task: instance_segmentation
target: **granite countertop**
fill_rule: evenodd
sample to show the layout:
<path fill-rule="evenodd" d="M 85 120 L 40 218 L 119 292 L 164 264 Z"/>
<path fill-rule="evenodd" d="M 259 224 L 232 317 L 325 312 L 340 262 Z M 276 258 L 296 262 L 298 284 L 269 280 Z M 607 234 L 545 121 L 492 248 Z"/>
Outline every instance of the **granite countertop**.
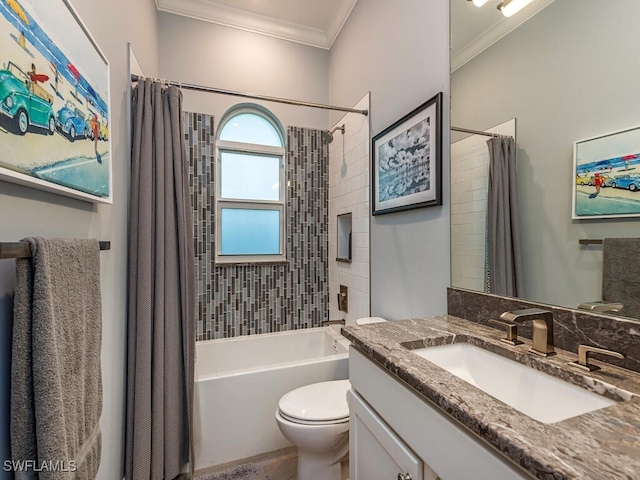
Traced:
<path fill-rule="evenodd" d="M 557 355 L 544 358 L 527 353 L 532 342 L 521 338 L 525 343 L 514 348 L 499 341 L 504 335 L 501 331 L 449 315 L 359 326 L 343 327 L 342 334 L 349 339 L 356 348 L 420 395 L 431 401 L 447 414 L 478 435 L 504 455 L 539 479 L 592 479 L 596 480 L 617 479 L 640 480 L 640 374 L 632 371 L 591 360 L 604 368 L 590 374 L 570 367 L 566 364 L 577 359 L 577 354 L 556 349 Z M 525 415 L 410 351 L 412 349 L 461 342 L 471 343 L 618 401 L 615 405 L 551 424 L 541 423 Z"/>

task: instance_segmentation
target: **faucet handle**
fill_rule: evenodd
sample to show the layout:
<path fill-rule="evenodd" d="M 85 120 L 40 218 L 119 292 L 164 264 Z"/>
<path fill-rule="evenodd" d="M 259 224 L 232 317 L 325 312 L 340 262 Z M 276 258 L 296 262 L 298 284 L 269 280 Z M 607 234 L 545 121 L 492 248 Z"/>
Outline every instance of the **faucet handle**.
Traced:
<path fill-rule="evenodd" d="M 506 338 L 501 338 L 499 340 L 512 346 L 523 344 L 523 342 L 518 339 L 517 328 L 517 324 L 512 322 L 500 320 L 493 319 L 489 319 L 489 323 L 491 323 L 502 326 L 506 329 Z"/>
<path fill-rule="evenodd" d="M 617 312 L 621 310 L 625 306 L 618 302 L 611 302 L 607 303 L 601 302 L 585 302 L 578 305 L 578 309 L 587 310 L 597 312 Z"/>
<path fill-rule="evenodd" d="M 551 317 L 552 319 L 553 314 L 551 311 L 537 308 L 529 308 L 525 309 L 511 311 L 506 311 L 500 315 L 500 319 L 507 321 L 513 322 L 520 321 L 531 320 L 535 318 L 546 318 Z"/>
<path fill-rule="evenodd" d="M 626 356 L 617 352 L 587 345 L 579 345 L 578 350 L 578 361 L 570 362 L 569 365 L 586 371 L 593 372 L 601 368 L 597 366 L 589 363 L 589 353 L 597 353 L 614 357 L 620 359 L 624 359 Z"/>

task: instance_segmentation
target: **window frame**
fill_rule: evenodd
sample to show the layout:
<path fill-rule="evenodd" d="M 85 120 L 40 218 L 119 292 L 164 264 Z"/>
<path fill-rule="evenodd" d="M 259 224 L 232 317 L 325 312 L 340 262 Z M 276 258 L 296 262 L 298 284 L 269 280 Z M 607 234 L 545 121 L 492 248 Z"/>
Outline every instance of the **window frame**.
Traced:
<path fill-rule="evenodd" d="M 215 152 L 216 163 L 215 170 L 215 212 L 216 216 L 215 229 L 215 237 L 216 245 L 214 258 L 215 264 L 237 264 L 254 263 L 267 264 L 286 262 L 286 254 L 285 228 L 286 222 L 286 185 L 285 152 L 286 154 L 284 132 L 276 119 L 271 116 L 269 112 L 253 106 L 232 109 L 223 118 L 216 135 Z M 222 209 L 275 210 L 280 211 L 280 223 L 279 227 L 280 239 L 280 250 L 278 254 L 250 254 L 246 255 L 222 254 L 222 230 L 221 225 Z M 225 152 L 240 154 L 261 155 L 279 158 L 279 200 L 227 199 L 221 197 L 222 183 L 222 155 Z M 278 134 L 283 146 L 279 147 L 232 141 L 220 140 L 220 136 L 225 126 L 237 116 L 248 113 L 257 115 L 267 120 Z"/>

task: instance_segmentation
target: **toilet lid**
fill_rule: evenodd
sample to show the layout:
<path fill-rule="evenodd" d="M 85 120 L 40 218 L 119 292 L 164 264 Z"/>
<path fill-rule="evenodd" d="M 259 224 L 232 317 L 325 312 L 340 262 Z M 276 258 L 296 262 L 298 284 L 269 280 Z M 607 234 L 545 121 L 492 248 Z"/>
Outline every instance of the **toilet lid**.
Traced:
<path fill-rule="evenodd" d="M 317 383 L 301 387 L 286 394 L 279 400 L 279 410 L 282 415 L 292 421 L 298 420 L 302 423 L 316 422 L 321 423 L 338 423 L 349 418 L 349 411 L 346 396 L 347 392 L 350 388 L 350 380 L 340 380 Z"/>

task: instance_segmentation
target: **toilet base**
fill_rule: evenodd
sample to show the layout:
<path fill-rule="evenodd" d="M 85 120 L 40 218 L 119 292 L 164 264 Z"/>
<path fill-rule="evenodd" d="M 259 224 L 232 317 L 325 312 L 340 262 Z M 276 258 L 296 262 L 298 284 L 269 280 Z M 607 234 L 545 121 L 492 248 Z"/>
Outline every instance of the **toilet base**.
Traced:
<path fill-rule="evenodd" d="M 342 480 L 342 463 L 348 459 L 348 452 L 349 442 L 347 434 L 339 445 L 331 452 L 323 454 L 298 450 L 297 480 Z"/>

